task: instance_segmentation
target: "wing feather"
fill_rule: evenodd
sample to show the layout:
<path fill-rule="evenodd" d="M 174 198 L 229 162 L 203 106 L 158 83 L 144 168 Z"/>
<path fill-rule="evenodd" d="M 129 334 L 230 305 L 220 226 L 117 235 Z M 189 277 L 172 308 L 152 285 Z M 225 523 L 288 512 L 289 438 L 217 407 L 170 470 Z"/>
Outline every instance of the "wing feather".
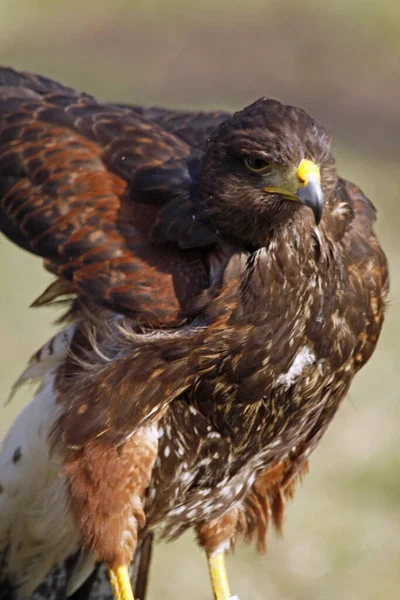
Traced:
<path fill-rule="evenodd" d="M 189 248 L 211 244 L 215 239 L 215 234 L 193 221 L 190 191 L 193 181 L 189 169 L 191 147 L 154 121 L 148 121 L 140 114 L 115 106 L 98 104 L 90 95 L 80 94 L 42 77 L 1 69 L 0 75 L 0 228 L 12 240 L 24 248 L 45 258 L 58 276 L 73 283 L 77 293 L 111 309 L 157 324 L 172 324 L 180 321 L 194 298 L 209 284 L 202 249 L 183 252 L 178 246 Z M 165 210 L 170 202 L 173 209 Z"/>
<path fill-rule="evenodd" d="M 360 301 L 349 304 L 348 311 L 352 314 L 348 318 L 350 322 L 357 323 L 361 322 L 364 332 L 359 338 L 357 345 L 354 351 L 356 371 L 360 369 L 370 358 L 376 346 L 380 333 L 383 321 L 389 289 L 389 271 L 386 256 L 379 243 L 373 228 L 376 217 L 376 210 L 374 206 L 358 186 L 347 180 L 340 179 L 340 186 L 341 196 L 350 206 L 354 213 L 353 225 L 347 238 L 347 262 L 349 291 L 363 289 L 362 293 L 357 293 L 357 300 L 364 299 L 366 305 L 360 305 Z"/>
<path fill-rule="evenodd" d="M 133 105 L 117 104 L 113 106 L 121 108 L 128 114 L 132 112 L 141 116 L 147 120 L 157 123 L 165 129 L 181 139 L 191 147 L 202 151 L 206 142 L 216 127 L 232 115 L 224 111 L 197 111 L 173 110 L 156 107 L 145 108 Z"/>

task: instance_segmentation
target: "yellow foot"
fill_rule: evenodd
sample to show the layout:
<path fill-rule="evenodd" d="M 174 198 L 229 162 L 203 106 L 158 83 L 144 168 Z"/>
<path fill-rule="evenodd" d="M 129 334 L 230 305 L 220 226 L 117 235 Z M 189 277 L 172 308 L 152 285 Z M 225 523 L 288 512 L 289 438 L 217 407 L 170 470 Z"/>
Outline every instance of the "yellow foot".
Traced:
<path fill-rule="evenodd" d="M 233 600 L 237 598 L 236 596 L 232 597 L 231 594 L 226 571 L 224 556 L 224 552 L 220 552 L 207 555 L 209 571 L 215 600 Z"/>
<path fill-rule="evenodd" d="M 112 588 L 114 594 L 115 600 L 134 600 L 134 598 L 127 566 L 121 566 L 114 569 L 109 569 L 109 576 Z"/>

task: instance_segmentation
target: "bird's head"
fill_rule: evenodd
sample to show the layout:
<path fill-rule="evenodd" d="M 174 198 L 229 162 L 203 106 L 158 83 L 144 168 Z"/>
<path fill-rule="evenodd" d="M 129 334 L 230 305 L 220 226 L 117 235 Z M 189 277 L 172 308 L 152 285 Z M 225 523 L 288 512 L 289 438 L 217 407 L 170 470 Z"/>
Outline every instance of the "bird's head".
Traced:
<path fill-rule="evenodd" d="M 330 147 L 330 137 L 303 110 L 282 104 L 275 100 L 262 98 L 222 123 L 215 131 L 206 146 L 200 169 L 199 188 L 199 215 L 223 235 L 251 246 L 262 246 L 273 230 L 286 220 L 292 218 L 304 219 L 318 225 L 323 215 L 323 208 L 337 183 L 337 174 Z"/>

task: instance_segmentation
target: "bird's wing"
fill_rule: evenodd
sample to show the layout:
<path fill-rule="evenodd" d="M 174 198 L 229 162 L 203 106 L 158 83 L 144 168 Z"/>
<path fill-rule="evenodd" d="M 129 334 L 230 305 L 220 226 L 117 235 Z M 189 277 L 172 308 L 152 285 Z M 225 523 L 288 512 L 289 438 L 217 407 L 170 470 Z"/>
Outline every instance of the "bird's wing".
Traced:
<path fill-rule="evenodd" d="M 192 177 L 197 180 L 199 162 L 198 158 L 210 136 L 217 127 L 231 115 L 224 111 L 197 111 L 173 110 L 156 107 L 147 108 L 134 105 L 116 104 L 114 106 L 123 111 L 125 115 L 136 115 L 158 125 L 181 140 L 192 149 L 192 156 L 189 162 L 189 170 Z M 158 242 L 173 241 L 183 248 L 191 248 L 203 243 L 215 241 L 214 233 L 206 230 L 197 222 L 190 222 L 192 215 L 187 213 L 191 210 L 191 205 L 183 206 L 181 197 L 176 197 L 159 211 L 157 219 L 152 231 L 152 239 Z"/>
<path fill-rule="evenodd" d="M 193 219 L 192 197 L 194 183 L 191 171 L 193 160 L 191 146 L 154 121 L 148 121 L 140 114 L 110 105 L 99 104 L 91 96 L 74 91 L 42 77 L 1 68 L 0 73 L 0 226 L 3 233 L 20 246 L 45 258 L 49 268 L 63 280 L 71 282 L 76 293 L 108 308 L 158 324 L 175 323 L 191 302 L 209 283 L 203 250 L 180 250 L 206 246 L 215 240 L 215 234 Z"/>
<path fill-rule="evenodd" d="M 203 149 L 208 139 L 217 126 L 231 116 L 230 113 L 223 111 L 199 111 L 173 110 L 155 107 L 146 108 L 134 105 L 120 104 L 114 105 L 128 114 L 133 113 L 158 124 L 181 139 L 192 148 L 199 150 Z"/>
<path fill-rule="evenodd" d="M 347 180 L 340 179 L 339 185 L 342 199 L 349 204 L 354 213 L 354 217 L 349 235 L 344 237 L 347 241 L 346 250 L 349 280 L 348 292 L 353 292 L 358 301 L 349 303 L 347 319 L 355 331 L 362 331 L 354 351 L 355 367 L 356 372 L 366 363 L 371 356 L 376 346 L 384 318 L 387 297 L 389 292 L 389 273 L 387 260 L 373 229 L 376 218 L 376 211 L 374 206 L 358 186 Z M 360 305 L 360 299 L 364 300 L 364 305 Z"/>

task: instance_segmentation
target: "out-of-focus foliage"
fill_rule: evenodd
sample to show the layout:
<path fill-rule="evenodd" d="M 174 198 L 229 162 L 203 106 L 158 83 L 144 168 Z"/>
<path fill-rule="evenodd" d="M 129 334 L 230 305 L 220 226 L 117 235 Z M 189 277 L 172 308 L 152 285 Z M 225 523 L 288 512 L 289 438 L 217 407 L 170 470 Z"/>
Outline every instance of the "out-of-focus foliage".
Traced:
<path fill-rule="evenodd" d="M 106 99 L 173 106 L 238 108 L 265 94 L 304 107 L 333 134 L 340 173 L 358 183 L 378 207 L 378 230 L 391 263 L 392 301 L 378 350 L 368 366 L 360 373 L 345 404 L 310 462 L 312 468 L 289 511 L 283 541 L 271 536 L 268 558 L 259 558 L 253 549 L 241 549 L 228 561 L 234 590 L 244 600 L 338 600 L 398 598 L 400 586 L 400 434 L 400 395 L 399 350 L 400 328 L 399 221 L 400 189 L 398 181 L 400 162 L 400 4 L 394 0 L 322 3 L 315 0 L 296 2 L 253 0 L 242 2 L 211 0 L 194 3 L 183 0 L 95 0 L 27 0 L 16 2 L 0 0 L 0 62 L 53 77 Z M 26 308 L 50 279 L 41 268 L 40 262 L 0 239 L 0 390 L 3 400 L 30 355 L 49 336 L 55 313 L 48 310 L 33 311 Z M 205 563 L 190 534 L 169 547 L 158 545 L 152 571 L 150 599 L 211 598 Z M 1 413 L 0 436 L 32 393 L 27 388 Z"/>

